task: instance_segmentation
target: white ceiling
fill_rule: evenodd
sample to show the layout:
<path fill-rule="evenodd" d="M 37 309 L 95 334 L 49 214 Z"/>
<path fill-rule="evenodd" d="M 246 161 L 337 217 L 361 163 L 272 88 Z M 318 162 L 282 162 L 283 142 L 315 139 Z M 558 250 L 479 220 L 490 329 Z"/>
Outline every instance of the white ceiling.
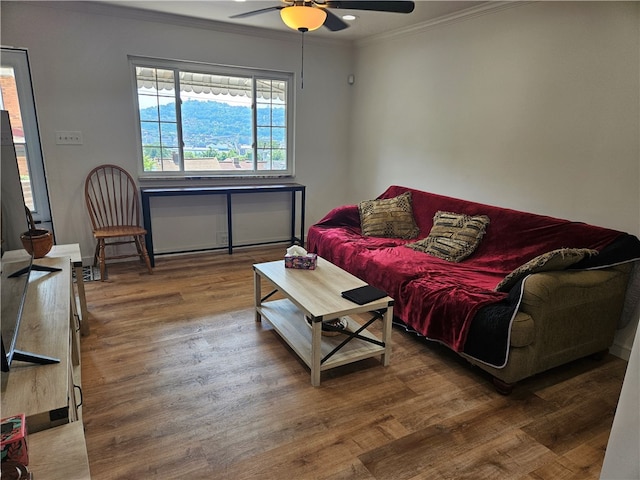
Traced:
<path fill-rule="evenodd" d="M 146 0 L 113 0 L 101 2 L 125 7 L 222 22 L 292 32 L 283 24 L 278 11 L 272 11 L 244 18 L 236 19 L 228 18 L 233 15 L 284 4 L 279 0 L 250 0 L 246 1 L 222 0 L 179 1 L 163 0 L 156 1 Z M 332 32 L 323 27 L 307 34 L 320 37 L 328 37 L 345 40 L 357 40 L 370 36 L 399 29 L 426 22 L 486 3 L 486 1 L 440 1 L 418 0 L 413 12 L 409 14 L 333 9 L 331 12 L 339 16 L 350 12 L 358 17 L 355 21 L 350 22 L 350 28 L 337 32 Z"/>

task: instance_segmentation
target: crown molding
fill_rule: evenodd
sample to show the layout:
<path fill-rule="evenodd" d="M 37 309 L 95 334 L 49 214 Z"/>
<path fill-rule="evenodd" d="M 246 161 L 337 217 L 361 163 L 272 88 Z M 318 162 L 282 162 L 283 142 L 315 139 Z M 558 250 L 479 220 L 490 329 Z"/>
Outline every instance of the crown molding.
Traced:
<path fill-rule="evenodd" d="M 300 40 L 300 33 L 276 30 L 252 26 L 241 25 L 213 20 L 199 18 L 188 16 L 115 5 L 99 1 L 82 0 L 78 1 L 52 1 L 31 1 L 30 4 L 48 8 L 63 9 L 82 13 L 117 17 L 152 22 L 162 23 L 217 32 L 241 35 L 284 41 Z M 334 39 L 322 37 L 305 36 L 305 43 L 312 44 L 340 46 L 350 45 L 354 42 L 343 39 Z"/>
<path fill-rule="evenodd" d="M 46 8 L 61 9 L 89 14 L 110 16 L 152 22 L 162 23 L 217 32 L 249 36 L 281 41 L 299 41 L 300 34 L 296 32 L 283 31 L 218 21 L 130 7 L 126 7 L 95 0 L 80 0 L 76 1 L 60 0 L 38 0 L 28 2 L 29 4 Z M 319 45 L 349 47 L 360 47 L 420 33 L 435 27 L 454 23 L 501 11 L 506 9 L 531 3 L 536 0 L 513 0 L 511 1 L 488 1 L 481 5 L 406 27 L 356 40 L 321 37 L 310 35 L 305 36 L 305 43 Z M 4 3 L 10 4 L 21 0 L 0 0 Z"/>
<path fill-rule="evenodd" d="M 466 9 L 413 25 L 388 32 L 374 35 L 354 41 L 355 46 L 360 47 L 408 36 L 424 32 L 436 27 L 450 24 L 494 13 L 518 6 L 533 3 L 533 0 L 516 0 L 512 1 L 488 1 L 484 4 Z"/>

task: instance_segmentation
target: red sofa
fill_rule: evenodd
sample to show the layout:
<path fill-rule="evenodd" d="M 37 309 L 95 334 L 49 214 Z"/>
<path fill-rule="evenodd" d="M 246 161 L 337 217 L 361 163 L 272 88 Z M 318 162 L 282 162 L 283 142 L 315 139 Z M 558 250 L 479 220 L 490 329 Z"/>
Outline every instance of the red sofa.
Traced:
<path fill-rule="evenodd" d="M 307 250 L 321 256 L 395 298 L 394 316 L 409 330 L 442 343 L 493 375 L 496 383 L 506 394 L 515 382 L 552 367 L 609 348 L 622 310 L 632 261 L 640 258 L 640 243 L 636 237 L 615 230 L 453 198 L 399 186 L 391 186 L 377 199 L 390 199 L 411 191 L 411 207 L 419 232 L 416 238 L 408 239 L 363 236 L 358 205 L 346 205 L 334 209 L 308 231 Z M 404 246 L 428 236 L 432 228 L 434 215 L 439 211 L 488 216 L 490 222 L 476 250 L 461 262 L 451 262 Z M 555 250 L 576 248 L 596 249 L 599 254 L 578 262 L 567 270 L 536 273 L 524 276 L 508 291 L 495 291 L 496 286 L 515 269 L 539 256 Z"/>

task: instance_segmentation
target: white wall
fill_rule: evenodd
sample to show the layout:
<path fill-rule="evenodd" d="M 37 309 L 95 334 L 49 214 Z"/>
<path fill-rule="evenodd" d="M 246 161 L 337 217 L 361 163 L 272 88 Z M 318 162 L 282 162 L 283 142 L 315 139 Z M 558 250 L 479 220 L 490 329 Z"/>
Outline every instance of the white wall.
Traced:
<path fill-rule="evenodd" d="M 526 2 L 484 14 L 362 42 L 357 47 L 351 134 L 350 164 L 352 181 L 351 202 L 374 197 L 391 184 L 399 184 L 461 198 L 569 219 L 640 234 L 639 62 L 637 2 Z M 612 351 L 628 359 L 635 325 L 619 333 Z"/>
<path fill-rule="evenodd" d="M 600 477 L 603 480 L 623 480 L 635 478 L 640 478 L 640 413 L 639 409 L 640 401 L 640 338 L 636 326 L 635 334 L 628 331 L 626 339 L 634 338 L 622 388 L 606 450 Z M 640 8 L 637 13 L 639 27 L 637 33 L 640 41 Z M 637 54 L 640 58 L 640 47 Z"/>
<path fill-rule="evenodd" d="M 601 480 L 627 480 L 640 478 L 640 345 L 640 337 L 636 337 L 633 346 L 622 388 L 606 450 L 600 477 Z"/>
<path fill-rule="evenodd" d="M 127 55 L 148 56 L 289 71 L 300 73 L 301 36 L 297 33 L 274 33 L 256 30 L 254 36 L 239 28 L 224 29 L 211 23 L 151 14 L 123 14 L 124 10 L 94 3 L 56 2 L 2 2 L 1 45 L 27 48 L 29 53 L 57 243 L 79 243 L 86 262 L 92 257 L 94 244 L 84 203 L 83 182 L 90 169 L 102 163 L 117 163 L 135 174 L 138 170 L 134 103 Z M 318 40 L 309 34 L 305 40 L 305 85 L 296 91 L 296 176 L 294 181 L 307 185 L 307 226 L 322 217 L 334 204 L 345 200 L 347 191 L 348 91 L 347 77 L 351 63 L 351 48 L 346 44 L 329 40 Z M 175 208 L 154 210 L 154 239 L 159 251 L 175 250 L 209 238 L 216 244 L 215 230 L 226 230 L 223 207 L 214 196 L 193 204 L 193 198 L 176 203 Z M 244 202 L 245 212 L 238 220 L 238 241 L 257 241 L 288 237 L 287 201 L 276 195 L 255 198 L 266 212 L 270 203 L 278 218 L 265 224 L 263 210 L 252 214 L 249 200 L 233 200 L 240 213 Z M 84 144 L 80 146 L 55 145 L 54 134 L 57 130 L 82 131 Z"/>

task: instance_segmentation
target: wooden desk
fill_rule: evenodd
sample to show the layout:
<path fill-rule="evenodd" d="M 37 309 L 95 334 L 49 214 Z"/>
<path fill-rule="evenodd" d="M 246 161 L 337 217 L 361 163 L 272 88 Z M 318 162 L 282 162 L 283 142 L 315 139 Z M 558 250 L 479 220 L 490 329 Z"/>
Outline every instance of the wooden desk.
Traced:
<path fill-rule="evenodd" d="M 254 185 L 206 187 L 141 188 L 143 223 L 147 233 L 145 241 L 151 264 L 155 267 L 155 257 L 153 247 L 153 240 L 150 201 L 150 197 L 183 196 L 214 195 L 226 195 L 227 214 L 228 253 L 233 254 L 232 209 L 232 196 L 238 194 L 272 193 L 291 192 L 291 223 L 290 240 L 292 245 L 297 241 L 304 246 L 305 200 L 306 186 L 299 184 L 293 183 L 291 184 L 269 185 Z M 300 235 L 296 236 L 296 192 L 301 193 L 300 226 Z M 253 245 L 257 245 L 274 242 L 261 242 Z"/>
<path fill-rule="evenodd" d="M 29 462 L 28 468 L 33 474 L 35 480 L 86 480 L 91 478 L 82 422 L 74 422 L 29 435 L 27 439 L 28 444 Z"/>

